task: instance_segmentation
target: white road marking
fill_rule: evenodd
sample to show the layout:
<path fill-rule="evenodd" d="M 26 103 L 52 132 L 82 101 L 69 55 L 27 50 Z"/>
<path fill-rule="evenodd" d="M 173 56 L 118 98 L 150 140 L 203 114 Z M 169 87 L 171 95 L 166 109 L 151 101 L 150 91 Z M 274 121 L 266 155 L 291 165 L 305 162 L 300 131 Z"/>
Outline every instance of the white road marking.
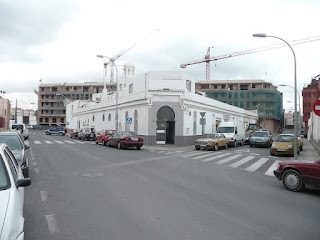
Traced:
<path fill-rule="evenodd" d="M 56 140 L 54 141 L 60 144 L 64 144 L 63 143 L 62 141 L 58 141 Z"/>
<path fill-rule="evenodd" d="M 252 172 L 256 171 L 259 167 L 261 167 L 264 163 L 268 161 L 268 159 L 266 158 L 262 158 L 260 159 L 245 169 L 246 170 Z"/>
<path fill-rule="evenodd" d="M 175 154 L 175 152 L 167 152 L 164 154 L 170 155 L 171 154 Z"/>
<path fill-rule="evenodd" d="M 218 152 L 212 152 L 205 154 L 193 157 L 190 159 L 196 159 L 205 158 L 206 157 L 216 155 L 221 153 Z"/>
<path fill-rule="evenodd" d="M 232 154 L 234 153 L 225 153 L 217 156 L 213 156 L 209 158 L 202 160 L 202 162 L 208 162 L 224 157 Z"/>
<path fill-rule="evenodd" d="M 33 166 L 37 166 L 37 162 L 33 162 Z"/>
<path fill-rule="evenodd" d="M 250 156 L 247 157 L 234 163 L 229 165 L 231 167 L 236 168 L 245 163 L 253 159 L 254 158 L 256 157 Z"/>
<path fill-rule="evenodd" d="M 186 158 L 197 155 L 206 154 L 208 153 L 205 151 L 195 151 L 197 152 L 193 152 L 193 153 L 182 156 L 182 157 Z"/>
<path fill-rule="evenodd" d="M 44 141 L 48 144 L 54 144 L 50 141 Z"/>
<path fill-rule="evenodd" d="M 174 152 L 178 154 L 179 153 L 183 153 L 185 151 L 176 151 Z"/>
<path fill-rule="evenodd" d="M 39 169 L 38 168 L 34 168 L 35 173 L 39 173 Z"/>
<path fill-rule="evenodd" d="M 45 215 L 48 225 L 50 233 L 52 234 L 53 233 L 58 233 L 60 232 L 58 226 L 57 227 L 57 222 L 54 214 L 49 214 L 51 215 Z"/>
<path fill-rule="evenodd" d="M 274 176 L 273 171 L 276 170 L 277 166 L 277 165 L 279 161 L 275 161 L 265 173 L 265 175 L 272 176 Z"/>
<path fill-rule="evenodd" d="M 156 153 L 164 153 L 166 151 L 159 151 Z"/>
<path fill-rule="evenodd" d="M 71 144 L 75 144 L 75 142 L 66 140 L 63 141 Z"/>
<path fill-rule="evenodd" d="M 47 191 L 40 191 L 40 194 L 42 201 L 46 201 L 48 198 Z"/>
<path fill-rule="evenodd" d="M 237 154 L 232 156 L 231 156 L 227 158 L 221 160 L 217 162 L 215 163 L 217 164 L 222 164 L 230 161 L 242 156 L 242 154 Z"/>
<path fill-rule="evenodd" d="M 75 142 L 83 144 L 86 144 L 84 142 L 80 141 L 75 141 Z"/>
<path fill-rule="evenodd" d="M 250 154 L 250 155 L 254 155 L 257 156 L 261 154 L 251 153 Z"/>
<path fill-rule="evenodd" d="M 41 142 L 39 141 L 34 141 L 35 144 L 41 144 Z"/>

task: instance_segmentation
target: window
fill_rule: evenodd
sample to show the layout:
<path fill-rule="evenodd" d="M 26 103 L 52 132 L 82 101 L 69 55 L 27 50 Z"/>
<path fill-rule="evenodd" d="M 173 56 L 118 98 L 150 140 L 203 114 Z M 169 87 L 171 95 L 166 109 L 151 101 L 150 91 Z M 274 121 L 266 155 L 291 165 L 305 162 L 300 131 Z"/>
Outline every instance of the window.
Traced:
<path fill-rule="evenodd" d="M 235 92 L 234 95 L 234 99 L 238 99 L 238 92 Z"/>
<path fill-rule="evenodd" d="M 103 113 L 102 120 L 103 121 L 105 121 L 105 115 Z"/>
<path fill-rule="evenodd" d="M 95 118 L 93 114 L 92 121 L 93 122 L 94 122 Z"/>
<path fill-rule="evenodd" d="M 63 123 L 64 123 L 64 118 L 60 118 L 60 122 Z"/>
<path fill-rule="evenodd" d="M 256 84 L 252 84 L 252 88 L 256 88 Z"/>
<path fill-rule="evenodd" d="M 232 90 L 233 90 L 233 85 L 229 85 L 229 89 Z"/>
<path fill-rule="evenodd" d="M 232 93 L 230 91 L 228 94 L 228 99 L 232 99 Z"/>
<path fill-rule="evenodd" d="M 52 87 L 52 92 L 57 92 L 57 87 Z"/>
<path fill-rule="evenodd" d="M 45 123 L 48 123 L 49 122 L 49 118 L 45 118 Z"/>
<path fill-rule="evenodd" d="M 57 121 L 56 117 L 55 119 L 54 117 L 52 120 L 53 123 L 56 123 Z"/>
<path fill-rule="evenodd" d="M 209 84 L 203 84 L 199 85 L 202 86 L 199 88 L 204 89 L 209 89 Z M 191 81 L 190 83 L 190 87 L 191 89 Z M 190 90 L 190 91 L 191 91 L 192 90 Z"/>
<path fill-rule="evenodd" d="M 215 89 L 217 89 L 217 85 L 215 83 L 214 88 Z"/>
<path fill-rule="evenodd" d="M 6 151 L 5 149 L 4 154 L 6 158 L 10 169 L 13 176 L 14 180 L 17 180 L 18 179 L 18 175 L 17 164 L 15 161 L 15 159 L 8 148 L 6 148 Z"/>
<path fill-rule="evenodd" d="M 243 93 L 245 92 L 241 92 L 240 94 L 240 98 L 243 99 L 244 99 L 245 94 Z"/>
<path fill-rule="evenodd" d="M 69 91 L 69 87 L 66 87 L 66 91 Z"/>
<path fill-rule="evenodd" d="M 133 93 L 133 84 L 130 84 L 129 87 L 129 94 Z"/>
<path fill-rule="evenodd" d="M 77 91 L 77 87 L 74 87 L 74 91 Z"/>
<path fill-rule="evenodd" d="M 186 80 L 186 87 L 189 92 L 191 92 L 191 81 L 190 80 Z M 209 84 L 207 84 L 208 86 L 209 89 Z M 201 86 L 202 88 L 202 85 Z"/>
<path fill-rule="evenodd" d="M 119 90 L 122 91 L 122 84 L 119 85 Z"/>
<path fill-rule="evenodd" d="M 240 85 L 240 90 L 248 90 L 248 85 Z"/>
<path fill-rule="evenodd" d="M 88 92 L 89 91 L 89 87 L 83 87 L 83 92 Z"/>
<path fill-rule="evenodd" d="M 51 110 L 51 114 L 54 114 L 54 110 Z"/>
<path fill-rule="evenodd" d="M 221 88 L 224 89 L 226 88 L 226 85 L 221 85 Z"/>
<path fill-rule="evenodd" d="M 39 118 L 39 121 L 42 122 L 43 122 L 43 118 Z"/>
<path fill-rule="evenodd" d="M 108 121 L 111 121 L 111 114 L 109 113 L 108 117 Z"/>

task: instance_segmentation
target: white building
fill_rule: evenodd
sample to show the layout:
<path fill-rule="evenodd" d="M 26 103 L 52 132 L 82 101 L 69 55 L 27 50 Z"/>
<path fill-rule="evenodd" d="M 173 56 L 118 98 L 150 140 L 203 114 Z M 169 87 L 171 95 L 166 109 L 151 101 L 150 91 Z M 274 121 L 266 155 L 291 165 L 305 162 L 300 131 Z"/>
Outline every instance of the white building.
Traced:
<path fill-rule="evenodd" d="M 115 93 L 107 93 L 97 94 L 93 97 L 93 101 L 76 101 L 68 104 L 66 108 L 66 120 L 68 130 L 79 128 L 86 126 L 94 126 L 97 131 L 105 129 L 111 129 L 133 131 L 137 133 L 144 138 L 144 143 L 148 145 L 163 144 L 174 144 L 178 146 L 188 145 L 192 145 L 195 139 L 202 135 L 202 125 L 200 125 L 200 112 L 205 112 L 206 124 L 204 127 L 204 133 L 216 132 L 217 124 L 223 121 L 236 121 L 243 122 L 244 125 L 257 122 L 258 116 L 256 112 L 246 110 L 220 102 L 215 100 L 201 95 L 195 92 L 195 80 L 190 76 L 180 72 L 150 72 L 134 77 L 134 67 L 131 65 L 127 66 L 127 70 L 125 66 L 125 76 L 118 79 L 118 102 Z M 116 125 L 116 111 L 118 111 L 119 119 L 117 127 Z"/>

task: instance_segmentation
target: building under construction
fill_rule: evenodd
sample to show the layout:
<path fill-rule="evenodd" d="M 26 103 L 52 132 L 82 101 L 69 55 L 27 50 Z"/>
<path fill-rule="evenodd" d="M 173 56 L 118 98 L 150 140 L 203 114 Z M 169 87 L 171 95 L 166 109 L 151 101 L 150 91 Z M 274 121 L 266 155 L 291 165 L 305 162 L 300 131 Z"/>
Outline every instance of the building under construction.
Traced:
<path fill-rule="evenodd" d="M 248 110 L 258 110 L 259 122 L 260 127 L 268 129 L 275 133 L 279 132 L 283 126 L 284 117 L 283 116 L 283 94 L 277 90 L 277 88 L 270 83 L 263 80 L 211 80 L 209 81 L 198 81 L 196 84 L 196 90 L 206 93 L 207 97 L 209 97 L 228 104 Z"/>

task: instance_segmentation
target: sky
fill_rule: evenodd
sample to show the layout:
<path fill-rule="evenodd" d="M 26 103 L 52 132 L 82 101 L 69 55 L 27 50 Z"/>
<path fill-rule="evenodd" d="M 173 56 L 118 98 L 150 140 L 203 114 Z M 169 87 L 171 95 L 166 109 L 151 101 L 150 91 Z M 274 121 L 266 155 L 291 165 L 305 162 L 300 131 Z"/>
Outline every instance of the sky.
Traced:
<path fill-rule="evenodd" d="M 276 38 L 253 38 L 252 33 L 264 33 L 282 38 L 289 42 L 310 37 L 320 36 L 319 23 L 320 1 L 306 0 L 270 0 L 266 1 L 236 0 L 199 0 L 195 1 L 165 0 L 160 1 L 150 0 L 93 0 L 89 1 L 79 0 L 57 0 L 53 1 L 43 0 L 0 0 L 0 90 L 6 91 L 5 98 L 9 98 L 13 104 L 18 100 L 18 107 L 28 108 L 36 107 L 37 97 L 33 90 L 38 89 L 40 79 L 45 83 L 103 81 L 103 59 L 95 56 L 99 54 L 111 57 L 137 43 L 135 47 L 119 58 L 116 63 L 120 65 L 130 63 L 135 65 L 136 75 L 151 71 L 183 71 L 197 80 L 206 80 L 205 63 L 188 66 L 183 70 L 179 65 L 203 59 L 208 47 L 212 46 L 211 57 L 282 43 Z M 282 83 L 294 87 L 294 68 L 293 55 L 289 47 L 261 52 L 211 62 L 211 80 L 260 79 L 270 82 L 277 86 Z M 293 46 L 297 61 L 297 84 L 300 95 L 304 86 L 310 83 L 312 77 L 320 74 L 320 40 Z M 294 90 L 288 87 L 278 87 L 284 96 L 283 103 L 287 111 L 293 107 Z"/>

